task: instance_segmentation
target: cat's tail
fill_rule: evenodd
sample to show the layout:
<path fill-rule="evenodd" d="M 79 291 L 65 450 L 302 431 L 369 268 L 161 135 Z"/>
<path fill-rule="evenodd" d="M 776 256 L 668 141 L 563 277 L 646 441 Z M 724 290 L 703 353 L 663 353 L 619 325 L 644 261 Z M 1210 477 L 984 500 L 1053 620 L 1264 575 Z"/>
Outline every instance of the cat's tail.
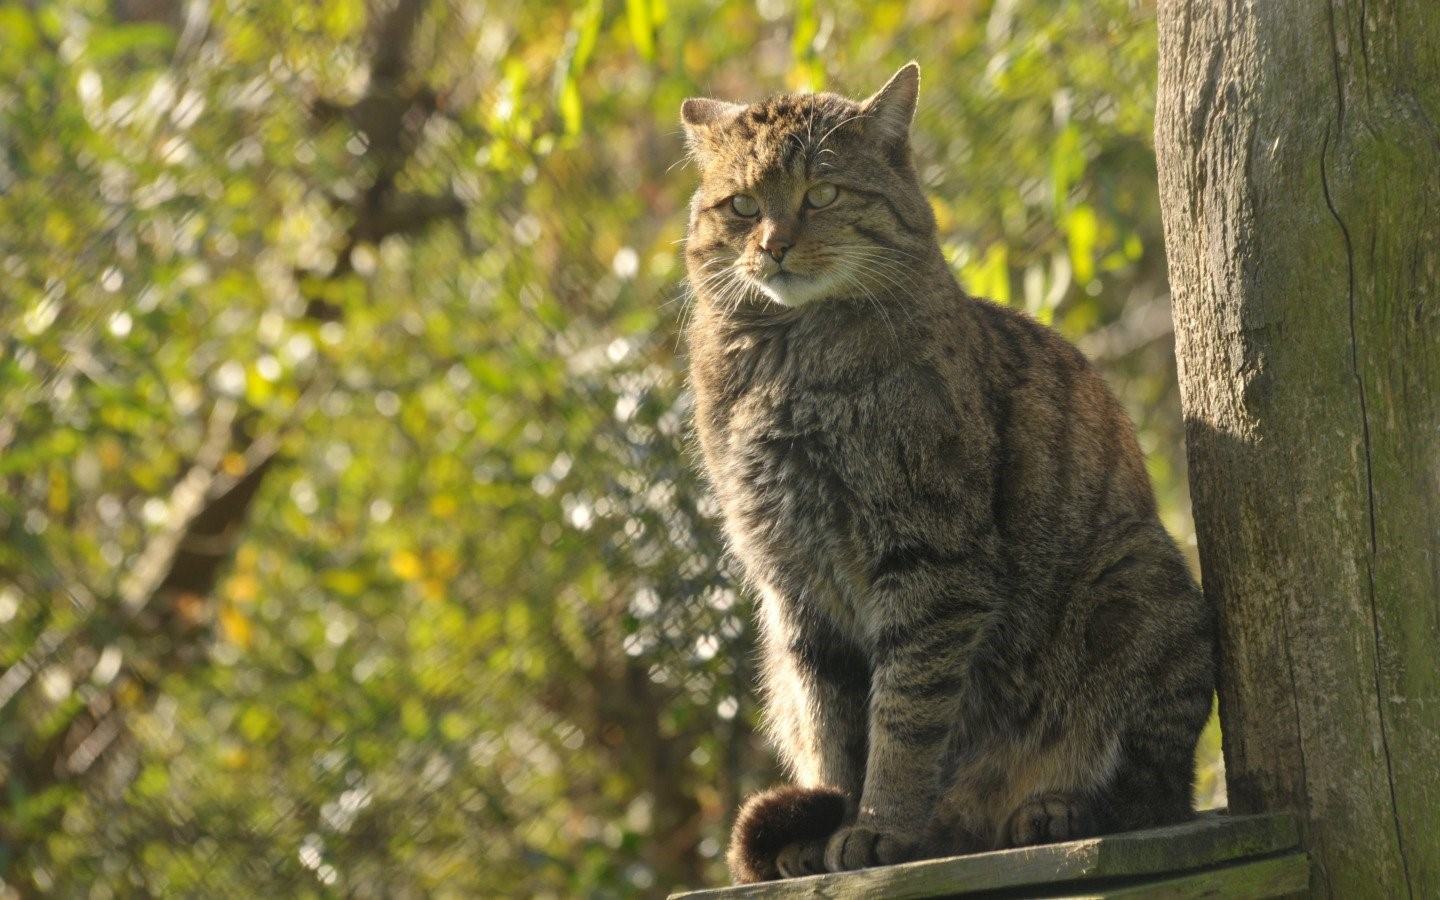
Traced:
<path fill-rule="evenodd" d="M 846 807 L 845 797 L 840 791 L 828 787 L 808 788 L 785 784 L 753 795 L 741 806 L 732 830 L 727 860 L 734 883 L 743 884 L 780 879 L 777 859 L 782 849 L 793 843 L 826 839 L 843 825 Z"/>

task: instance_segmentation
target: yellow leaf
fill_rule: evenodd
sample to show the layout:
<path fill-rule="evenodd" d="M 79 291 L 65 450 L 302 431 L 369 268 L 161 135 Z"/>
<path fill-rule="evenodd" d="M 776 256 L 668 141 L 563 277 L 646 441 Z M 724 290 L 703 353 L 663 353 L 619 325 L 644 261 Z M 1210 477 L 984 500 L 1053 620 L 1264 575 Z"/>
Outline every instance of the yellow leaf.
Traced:
<path fill-rule="evenodd" d="M 258 741 L 266 737 L 273 731 L 274 719 L 268 711 L 260 706 L 250 706 L 240 717 L 239 724 L 241 733 L 249 740 Z"/>
<path fill-rule="evenodd" d="M 988 248 L 982 260 L 970 263 L 963 267 L 961 275 L 966 289 L 975 296 L 987 298 L 1002 304 L 1009 304 L 1011 297 L 1007 247 L 1002 243 L 995 243 Z"/>
<path fill-rule="evenodd" d="M 955 218 L 948 204 L 941 198 L 931 195 L 928 199 L 936 220 L 937 230 L 942 233 L 948 232 L 954 226 Z"/>
<path fill-rule="evenodd" d="M 559 101 L 559 106 L 567 135 L 574 135 L 580 133 L 583 123 L 583 104 L 576 80 L 572 78 L 565 81 L 560 92 Z"/>
<path fill-rule="evenodd" d="M 57 465 L 51 467 L 49 482 L 49 487 L 47 504 L 51 512 L 59 515 L 69 508 L 70 502 L 69 480 L 64 469 Z"/>
<path fill-rule="evenodd" d="M 459 560 L 455 553 L 443 548 L 437 548 L 429 553 L 429 560 L 432 571 L 438 576 L 444 578 L 452 577 L 459 571 Z"/>
<path fill-rule="evenodd" d="M 627 0 L 626 4 L 627 16 L 632 42 L 643 59 L 650 61 L 655 57 L 655 18 L 649 0 Z"/>
<path fill-rule="evenodd" d="M 364 589 L 365 580 L 359 573 L 348 570 L 328 572 L 322 577 L 322 583 L 335 592 L 348 596 L 356 596 Z"/>
<path fill-rule="evenodd" d="M 1066 219 L 1065 224 L 1072 264 L 1077 282 L 1083 287 L 1093 279 L 1095 272 L 1095 249 L 1097 245 L 1099 225 L 1098 218 L 1094 210 L 1087 206 L 1080 206 L 1070 212 Z"/>
<path fill-rule="evenodd" d="M 240 573 L 231 578 L 229 584 L 229 595 L 232 600 L 240 602 L 247 602 L 253 600 L 258 594 L 259 583 L 255 577 L 248 573 Z"/>
<path fill-rule="evenodd" d="M 424 567 L 420 558 L 411 550 L 398 550 L 391 554 L 389 562 L 391 568 L 395 575 L 403 580 L 412 581 L 419 579 L 423 575 Z"/>
<path fill-rule="evenodd" d="M 406 733 L 413 738 L 420 738 L 425 736 L 430 727 L 429 718 L 423 705 L 419 700 L 412 697 L 407 699 L 402 703 L 401 712 L 401 724 Z"/>
<path fill-rule="evenodd" d="M 433 515 L 439 518 L 451 518 L 458 509 L 458 502 L 453 495 L 442 494 L 434 497 L 430 503 L 430 510 Z"/>
<path fill-rule="evenodd" d="M 225 455 L 221 461 L 220 468 L 224 473 L 233 477 L 239 477 L 245 474 L 247 470 L 244 456 L 236 452 L 230 452 Z"/>
<path fill-rule="evenodd" d="M 243 648 L 248 648 L 253 640 L 253 628 L 249 620 L 233 607 L 227 605 L 221 609 L 219 618 L 222 630 L 227 639 L 233 643 Z"/>
<path fill-rule="evenodd" d="M 72 225 L 62 212 L 52 209 L 47 215 L 43 225 L 43 232 L 47 240 L 53 244 L 62 245 L 68 243 L 74 232 Z"/>
<path fill-rule="evenodd" d="M 236 746 L 221 751 L 220 760 L 225 767 L 231 769 L 239 769 L 244 767 L 248 761 L 248 754 L 243 748 Z"/>

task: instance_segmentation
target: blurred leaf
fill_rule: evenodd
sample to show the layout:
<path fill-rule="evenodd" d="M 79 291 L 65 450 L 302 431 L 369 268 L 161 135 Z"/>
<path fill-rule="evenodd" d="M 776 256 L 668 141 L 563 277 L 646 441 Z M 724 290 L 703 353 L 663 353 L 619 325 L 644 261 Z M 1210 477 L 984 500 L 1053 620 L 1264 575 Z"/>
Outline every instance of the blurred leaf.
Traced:
<path fill-rule="evenodd" d="M 626 0 L 626 9 L 630 35 L 635 48 L 643 59 L 651 62 L 655 56 L 655 34 L 656 20 L 654 16 L 654 0 Z"/>
<path fill-rule="evenodd" d="M 161 55 L 170 53 L 175 43 L 175 34 L 168 26 L 146 23 L 112 25 L 98 29 L 92 34 L 86 46 L 83 58 L 92 64 L 108 63 L 129 55 Z"/>
<path fill-rule="evenodd" d="M 220 612 L 220 621 L 226 638 L 243 649 L 249 648 L 253 640 L 254 634 L 253 628 L 248 618 L 231 606 L 224 606 Z"/>
<path fill-rule="evenodd" d="M 37 48 L 39 41 L 39 35 L 35 27 L 31 13 L 23 5 L 16 3 L 7 3 L 0 6 L 0 52 L 7 54 L 25 54 Z"/>
<path fill-rule="evenodd" d="M 997 243 L 990 246 L 981 260 L 965 267 L 961 272 L 967 291 L 975 296 L 991 299 L 1002 304 L 1008 304 L 1011 298 L 1010 287 L 1010 275 L 1008 263 L 1008 248 L 1003 244 Z"/>
<path fill-rule="evenodd" d="M 1070 210 L 1065 219 L 1065 227 L 1070 253 L 1070 257 L 1077 281 L 1083 285 L 1092 281 L 1095 274 L 1095 251 L 1098 240 L 1098 219 L 1092 207 L 1082 205 Z"/>
<path fill-rule="evenodd" d="M 399 550 L 390 555 L 390 568 L 398 578 L 407 581 L 418 580 L 424 573 L 423 563 L 418 555 L 409 550 Z"/>

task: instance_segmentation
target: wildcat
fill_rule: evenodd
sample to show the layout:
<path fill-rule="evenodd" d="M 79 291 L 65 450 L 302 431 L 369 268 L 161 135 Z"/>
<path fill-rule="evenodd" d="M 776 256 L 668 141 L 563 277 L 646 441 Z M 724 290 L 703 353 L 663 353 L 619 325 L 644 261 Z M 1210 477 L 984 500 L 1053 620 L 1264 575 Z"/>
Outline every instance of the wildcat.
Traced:
<path fill-rule="evenodd" d="M 685 256 L 695 307 L 687 331 L 701 456 L 723 512 L 725 535 L 758 594 L 767 720 L 795 784 L 752 797 L 738 816 L 728 859 L 736 881 L 747 882 L 1075 838 L 1180 821 L 1192 815 L 1193 754 L 1214 690 L 1213 615 L 1158 515 L 1132 425 L 1096 371 L 1073 345 L 1025 316 L 962 292 L 937 245 L 935 221 L 912 165 L 909 132 L 918 96 L 919 68 L 912 62 L 862 103 L 829 93 L 779 96 L 751 105 L 692 98 L 681 107 L 687 143 L 702 179 L 691 206 Z"/>

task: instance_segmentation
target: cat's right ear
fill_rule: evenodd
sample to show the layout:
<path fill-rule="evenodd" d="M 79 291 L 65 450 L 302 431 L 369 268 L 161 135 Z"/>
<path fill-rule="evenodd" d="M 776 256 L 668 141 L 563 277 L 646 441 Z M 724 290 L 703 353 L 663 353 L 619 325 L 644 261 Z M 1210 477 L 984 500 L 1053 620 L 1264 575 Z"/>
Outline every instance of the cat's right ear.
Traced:
<path fill-rule="evenodd" d="M 681 119 L 689 143 L 694 147 L 701 135 L 709 129 L 732 122 L 745 109 L 744 105 L 708 98 L 692 98 L 684 101 L 681 107 Z"/>
<path fill-rule="evenodd" d="M 861 108 L 866 118 L 874 123 L 881 138 L 890 141 L 907 139 L 917 105 L 920 71 L 918 63 L 911 61 L 899 69 L 880 90 L 862 103 Z"/>

